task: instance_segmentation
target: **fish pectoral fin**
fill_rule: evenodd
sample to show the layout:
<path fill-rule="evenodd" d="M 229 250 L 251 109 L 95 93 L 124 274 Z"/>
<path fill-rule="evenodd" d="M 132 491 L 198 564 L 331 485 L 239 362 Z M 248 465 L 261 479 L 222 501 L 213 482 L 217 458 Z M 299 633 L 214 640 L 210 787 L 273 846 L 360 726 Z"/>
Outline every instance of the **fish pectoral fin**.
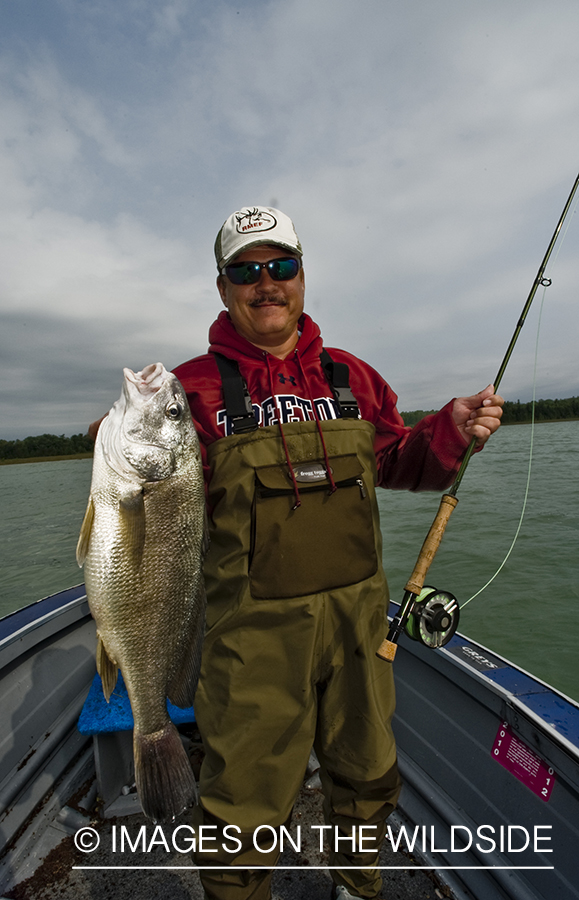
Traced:
<path fill-rule="evenodd" d="M 144 492 L 141 488 L 127 493 L 119 500 L 119 509 L 125 547 L 136 566 L 140 565 L 144 549 L 146 526 Z"/>
<path fill-rule="evenodd" d="M 205 628 L 205 599 L 204 594 L 199 603 L 198 613 L 193 622 L 190 632 L 190 638 L 185 655 L 180 666 L 168 687 L 168 697 L 173 704 L 182 708 L 188 708 L 193 705 L 201 666 L 201 659 Z"/>
<path fill-rule="evenodd" d="M 110 658 L 100 636 L 98 638 L 96 653 L 96 662 L 97 670 L 101 678 L 105 699 L 109 702 L 110 697 L 115 687 L 118 675 L 118 667 Z"/>
<path fill-rule="evenodd" d="M 88 551 L 94 518 L 95 512 L 92 496 L 89 496 L 88 502 L 81 528 L 76 550 L 76 557 L 79 567 L 83 567 Z"/>
<path fill-rule="evenodd" d="M 194 698 L 198 680 L 199 670 L 197 655 L 194 651 L 195 648 L 191 648 L 187 653 L 179 670 L 174 677 L 168 688 L 168 699 L 175 705 L 182 708 L 188 708 L 193 705 Z"/>
<path fill-rule="evenodd" d="M 207 511 L 205 506 L 204 513 L 204 533 L 202 549 L 202 553 L 203 559 L 207 553 L 209 549 L 210 544 L 209 527 L 209 523 Z"/>

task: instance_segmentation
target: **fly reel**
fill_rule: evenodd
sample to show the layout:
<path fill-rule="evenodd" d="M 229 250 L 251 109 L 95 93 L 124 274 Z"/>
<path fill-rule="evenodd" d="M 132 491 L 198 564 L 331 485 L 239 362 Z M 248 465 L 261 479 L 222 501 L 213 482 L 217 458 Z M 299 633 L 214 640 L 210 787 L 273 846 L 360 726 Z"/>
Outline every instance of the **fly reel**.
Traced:
<path fill-rule="evenodd" d="M 456 631 L 459 620 L 459 608 L 457 599 L 452 593 L 445 591 L 440 591 L 430 586 L 425 586 L 418 597 L 406 623 L 405 630 L 407 635 L 411 638 L 430 648 L 436 648 L 444 646 L 452 637 Z"/>

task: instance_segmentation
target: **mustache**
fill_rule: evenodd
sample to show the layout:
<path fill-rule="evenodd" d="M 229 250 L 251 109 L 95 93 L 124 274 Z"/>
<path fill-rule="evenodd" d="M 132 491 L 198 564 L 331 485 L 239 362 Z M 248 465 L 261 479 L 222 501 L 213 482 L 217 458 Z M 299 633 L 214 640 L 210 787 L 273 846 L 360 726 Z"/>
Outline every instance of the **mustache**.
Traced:
<path fill-rule="evenodd" d="M 287 302 L 285 298 L 276 296 L 266 295 L 268 296 L 258 297 L 249 302 L 250 307 L 258 307 L 265 304 L 272 304 L 280 306 L 286 306 Z"/>

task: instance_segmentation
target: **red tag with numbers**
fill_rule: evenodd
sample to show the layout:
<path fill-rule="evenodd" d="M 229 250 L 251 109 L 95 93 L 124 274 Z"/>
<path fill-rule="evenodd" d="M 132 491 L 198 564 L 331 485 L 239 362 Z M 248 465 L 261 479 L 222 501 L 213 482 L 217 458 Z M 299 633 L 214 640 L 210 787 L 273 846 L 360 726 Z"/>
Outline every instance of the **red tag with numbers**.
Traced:
<path fill-rule="evenodd" d="M 507 770 L 528 787 L 544 801 L 548 802 L 555 780 L 554 770 L 550 767 L 513 733 L 507 723 L 503 722 L 500 726 L 492 750 L 492 755 Z"/>

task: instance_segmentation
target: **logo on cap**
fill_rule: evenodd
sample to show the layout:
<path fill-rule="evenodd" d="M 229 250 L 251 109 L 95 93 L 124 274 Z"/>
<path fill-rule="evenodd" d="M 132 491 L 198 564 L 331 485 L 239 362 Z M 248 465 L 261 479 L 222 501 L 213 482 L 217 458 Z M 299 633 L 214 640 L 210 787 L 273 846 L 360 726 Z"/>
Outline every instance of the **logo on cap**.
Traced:
<path fill-rule="evenodd" d="M 269 213 L 255 207 L 246 211 L 235 214 L 236 222 L 236 231 L 241 234 L 253 232 L 262 232 L 271 230 L 275 228 L 277 224 L 276 218 Z"/>

